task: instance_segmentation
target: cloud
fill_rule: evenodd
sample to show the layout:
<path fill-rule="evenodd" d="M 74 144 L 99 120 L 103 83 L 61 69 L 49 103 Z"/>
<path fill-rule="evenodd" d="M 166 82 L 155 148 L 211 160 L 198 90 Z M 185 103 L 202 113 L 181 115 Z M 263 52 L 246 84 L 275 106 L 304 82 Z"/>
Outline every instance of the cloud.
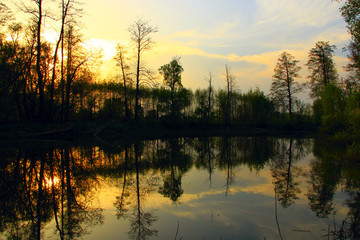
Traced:
<path fill-rule="evenodd" d="M 298 81 L 307 81 L 307 68 L 303 66 L 307 61 L 307 54 L 317 41 L 328 41 L 332 44 L 338 45 L 340 49 L 346 45 L 349 39 L 344 22 L 339 11 L 340 3 L 321 0 L 271 0 L 237 1 L 230 0 L 225 2 L 211 1 L 204 7 L 204 1 L 175 3 L 163 2 L 156 0 L 151 3 L 137 0 L 133 3 L 124 3 L 125 9 L 130 9 L 111 23 L 95 27 L 101 35 L 108 37 L 110 42 L 103 42 L 105 59 L 110 63 L 112 56 L 111 52 L 115 50 L 115 41 L 110 40 L 122 35 L 121 40 L 126 40 L 130 37 L 126 31 L 131 19 L 136 19 L 136 16 L 142 16 L 145 8 L 149 13 L 144 16 L 150 16 L 151 24 L 159 26 L 159 33 L 153 35 L 156 45 L 148 52 L 144 56 L 143 60 L 148 63 L 149 67 L 156 70 L 162 65 L 167 63 L 175 56 L 182 56 L 182 63 L 185 70 L 183 74 L 183 86 L 194 89 L 207 87 L 203 77 L 210 71 L 215 75 L 217 87 L 223 87 L 224 83 L 222 77 L 224 65 L 229 63 L 238 82 L 238 88 L 242 91 L 259 86 L 261 90 L 268 92 L 275 65 L 280 54 L 286 50 L 297 58 L 303 68 L 300 74 L 303 78 Z M 346 65 L 346 57 L 338 50 L 337 55 L 334 59 L 341 73 L 343 73 L 342 66 Z M 113 65 L 107 64 L 107 70 L 111 71 Z M 111 16 L 116 9 L 111 7 Z M 105 11 L 110 11 L 109 7 L 103 7 Z M 97 9 L 93 3 L 93 10 Z M 139 6 L 143 8 L 135 9 Z M 203 9 L 199 13 L 198 9 Z"/>
<path fill-rule="evenodd" d="M 237 26 L 239 25 L 238 21 L 230 21 L 228 22 L 221 22 L 212 27 L 210 30 L 203 29 L 201 30 L 198 28 L 193 28 L 188 30 L 180 31 L 173 33 L 168 36 L 168 39 L 173 40 L 179 40 L 183 39 L 185 41 L 189 41 L 189 40 L 193 41 L 195 40 L 199 41 L 201 40 L 206 45 L 208 40 L 221 39 L 222 41 L 226 41 L 226 39 L 229 39 L 231 34 L 231 30 Z"/>
<path fill-rule="evenodd" d="M 176 32 L 170 35 L 169 37 L 170 39 L 177 38 L 191 38 L 197 35 L 197 29 L 191 29 L 189 30 Z"/>
<path fill-rule="evenodd" d="M 211 53 L 209 53 L 203 50 L 199 47 L 195 47 L 196 44 L 177 42 L 163 42 L 158 44 L 152 53 L 152 55 L 158 55 L 156 56 L 162 55 L 171 56 L 190 56 L 188 55 L 197 56 L 203 56 L 203 57 L 219 59 L 230 61 L 240 61 L 240 56 L 237 55 L 233 53 L 230 53 L 226 55 Z"/>
<path fill-rule="evenodd" d="M 328 1 L 318 0 L 301 0 L 303 1 L 293 0 L 284 1 L 282 0 L 257 0 L 256 2 L 258 6 L 258 24 L 274 23 L 279 24 L 285 24 L 293 26 L 295 24 L 305 25 L 312 26 L 324 26 L 329 23 L 334 21 L 334 16 L 339 15 L 339 9 L 340 3 Z"/>

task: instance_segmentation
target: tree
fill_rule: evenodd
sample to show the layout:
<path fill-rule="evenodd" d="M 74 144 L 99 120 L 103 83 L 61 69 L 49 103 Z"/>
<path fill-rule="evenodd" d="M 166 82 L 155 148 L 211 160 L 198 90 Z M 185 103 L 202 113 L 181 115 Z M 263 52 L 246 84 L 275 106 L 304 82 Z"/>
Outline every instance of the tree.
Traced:
<path fill-rule="evenodd" d="M 294 59 L 294 56 L 286 52 L 283 52 L 278 59 L 278 62 L 274 70 L 273 81 L 271 87 L 271 94 L 274 101 L 279 104 L 285 99 L 288 101 L 285 103 L 285 109 L 287 109 L 289 113 L 290 118 L 292 118 L 292 104 L 294 100 L 294 94 L 302 90 L 302 85 L 296 82 L 295 82 L 294 78 L 299 77 L 298 73 L 301 68 L 296 65 L 299 61 Z"/>
<path fill-rule="evenodd" d="M 175 56 L 171 62 L 160 67 L 159 70 L 160 74 L 163 75 L 164 81 L 164 85 L 170 88 L 171 113 L 170 111 L 171 116 L 175 116 L 177 111 L 176 109 L 175 96 L 177 88 L 181 88 L 182 87 L 181 80 L 181 74 L 184 70 L 182 66 L 180 64 L 180 58 Z"/>
<path fill-rule="evenodd" d="M 270 98 L 266 96 L 265 95 L 263 91 L 262 90 L 261 92 L 259 88 L 254 89 L 256 90 L 251 89 L 245 94 L 242 95 L 242 102 L 243 102 L 241 107 L 242 111 L 242 120 L 249 121 L 253 123 L 260 124 L 266 124 L 271 118 L 274 111 L 274 105 Z"/>
<path fill-rule="evenodd" d="M 68 20 L 68 17 L 73 15 L 75 11 L 76 12 L 80 12 L 82 10 L 80 9 L 75 8 L 75 4 L 76 4 L 75 0 L 62 0 L 61 3 L 61 23 L 59 36 L 57 41 L 55 45 L 55 47 L 52 66 L 53 64 L 50 86 L 50 97 L 49 112 L 52 118 L 52 114 L 54 106 L 55 80 L 56 80 L 56 68 L 58 60 L 58 52 L 61 42 L 61 83 L 63 87 L 64 85 L 64 71 L 63 67 L 64 59 L 64 35 L 65 27 L 70 21 L 74 24 L 74 21 Z"/>
<path fill-rule="evenodd" d="M 44 15 L 43 8 L 43 0 L 32 0 L 36 3 L 37 7 L 37 11 L 31 12 L 34 14 L 35 18 L 34 20 L 36 24 L 36 71 L 38 79 L 39 99 L 39 117 L 42 122 L 44 119 L 44 96 L 45 98 L 44 88 L 45 84 L 44 83 L 44 79 L 43 74 L 41 70 L 41 61 L 42 47 L 41 49 L 42 43 L 41 35 L 42 29 L 42 24 Z"/>
<path fill-rule="evenodd" d="M 130 116 L 130 114 L 128 101 L 127 86 L 127 82 L 130 81 L 129 74 L 127 71 L 131 68 L 126 64 L 126 55 L 127 53 L 125 49 L 122 45 L 118 44 L 117 47 L 117 53 L 115 57 L 116 62 L 117 60 L 117 65 L 121 67 L 121 72 L 123 80 L 124 97 L 125 117 L 127 120 Z"/>
<path fill-rule="evenodd" d="M 329 84 L 324 88 L 320 94 L 321 100 L 320 98 L 321 110 L 321 118 L 323 126 L 323 130 L 332 131 L 338 131 L 343 128 L 346 122 L 345 120 L 346 118 L 344 114 L 346 107 L 346 102 L 344 98 L 344 94 L 341 88 L 334 84 Z"/>
<path fill-rule="evenodd" d="M 64 39 L 66 41 L 67 53 L 66 57 L 67 57 L 65 73 L 66 73 L 65 81 L 66 79 L 65 90 L 65 98 L 61 99 L 64 101 L 62 102 L 63 108 L 63 113 L 62 120 L 66 122 L 68 120 L 70 108 L 70 99 L 72 96 L 72 83 L 75 81 L 77 72 L 79 71 L 81 66 L 85 64 L 89 57 L 87 57 L 80 45 L 81 41 L 81 37 L 73 25 L 69 25 L 65 32 Z"/>
<path fill-rule="evenodd" d="M 148 21 L 146 21 L 140 18 L 133 23 L 128 30 L 131 36 L 131 40 L 135 43 L 137 64 L 136 62 L 136 82 L 135 105 L 135 114 L 134 119 L 137 120 L 139 116 L 139 112 L 140 108 L 139 104 L 140 86 L 141 81 L 145 79 L 142 78 L 145 72 L 147 72 L 141 60 L 142 54 L 146 51 L 150 49 L 153 44 L 150 34 L 158 32 L 157 27 L 150 26 Z"/>
<path fill-rule="evenodd" d="M 200 120 L 204 120 L 207 119 L 208 114 L 207 111 L 207 90 L 205 89 L 196 89 L 194 96 L 196 104 L 195 113 L 195 114 Z"/>
<path fill-rule="evenodd" d="M 206 110 L 207 114 L 207 120 L 211 120 L 210 119 L 212 116 L 212 110 L 214 103 L 214 92 L 212 84 L 213 75 L 210 71 L 209 73 L 209 77 L 207 79 L 209 86 L 207 90 L 207 106 Z"/>
<path fill-rule="evenodd" d="M 310 72 L 310 77 L 309 75 L 310 80 L 311 96 L 318 99 L 320 93 L 324 87 L 331 83 L 335 83 L 338 77 L 338 75 L 332 58 L 334 53 L 335 47 L 334 45 L 330 45 L 329 42 L 320 41 L 315 44 L 315 47 L 310 50 L 308 58 L 309 58 L 307 65 Z"/>
<path fill-rule="evenodd" d="M 355 0 L 347 0 L 344 5 L 340 9 L 341 13 L 344 19 L 347 24 L 347 27 L 351 36 L 351 41 L 347 49 L 350 53 L 349 57 L 350 61 L 347 70 L 354 74 L 347 79 L 347 83 L 351 83 L 351 87 L 355 86 L 359 87 L 360 75 L 360 6 L 359 1 Z"/>
<path fill-rule="evenodd" d="M 224 121 L 225 119 L 225 124 L 227 124 L 230 122 L 231 118 L 231 109 L 232 97 L 234 86 L 234 77 L 231 72 L 231 68 L 226 65 L 225 66 L 225 72 L 224 76 L 226 81 L 226 99 L 225 112 Z"/>

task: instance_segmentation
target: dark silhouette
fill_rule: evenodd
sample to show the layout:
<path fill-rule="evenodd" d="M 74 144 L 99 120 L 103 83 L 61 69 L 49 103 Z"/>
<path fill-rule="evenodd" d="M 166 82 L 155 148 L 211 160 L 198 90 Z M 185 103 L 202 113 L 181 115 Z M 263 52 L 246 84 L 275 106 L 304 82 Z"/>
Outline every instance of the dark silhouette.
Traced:
<path fill-rule="evenodd" d="M 136 56 L 136 80 L 135 82 L 136 86 L 135 91 L 136 89 L 135 100 L 135 113 L 134 118 L 136 121 L 139 117 L 140 111 L 140 103 L 139 105 L 140 97 L 140 84 L 146 81 L 144 78 L 149 72 L 145 68 L 141 60 L 141 55 L 142 57 L 143 52 L 150 49 L 153 43 L 152 39 L 151 39 L 150 35 L 157 32 L 157 28 L 149 25 L 149 22 L 142 19 L 138 19 L 130 26 L 129 31 L 131 38 L 135 45 L 137 55 Z"/>
<path fill-rule="evenodd" d="M 281 203 L 282 207 L 286 208 L 294 204 L 296 199 L 298 199 L 297 194 L 301 193 L 299 186 L 299 182 L 296 181 L 296 177 L 300 176 L 301 170 L 294 165 L 298 161 L 304 156 L 308 153 L 301 149 L 303 144 L 300 142 L 303 140 L 295 140 L 290 138 L 288 143 L 283 139 L 278 142 L 278 149 L 274 155 L 272 159 L 272 165 L 271 169 L 273 178 L 273 184 L 275 185 L 275 189 L 278 201 Z"/>
<path fill-rule="evenodd" d="M 293 103 L 295 98 L 294 94 L 300 92 L 302 89 L 302 85 L 301 85 L 295 81 L 295 77 L 299 77 L 298 71 L 299 72 L 301 68 L 296 64 L 300 61 L 294 59 L 292 55 L 286 52 L 283 52 L 278 59 L 278 62 L 274 70 L 273 81 L 271 87 L 271 93 L 273 100 L 277 106 L 284 108 L 283 111 L 288 110 L 290 119 L 292 118 L 293 107 Z"/>
<path fill-rule="evenodd" d="M 180 140 L 182 139 L 170 139 L 165 141 L 164 147 L 158 151 L 158 155 L 159 161 L 162 165 L 162 168 L 164 172 L 163 186 L 159 187 L 159 193 L 175 202 L 177 202 L 183 193 L 183 190 L 181 186 L 181 181 L 183 174 L 189 170 L 191 166 L 191 159 L 189 155 L 184 152 L 184 147 L 185 143 Z"/>

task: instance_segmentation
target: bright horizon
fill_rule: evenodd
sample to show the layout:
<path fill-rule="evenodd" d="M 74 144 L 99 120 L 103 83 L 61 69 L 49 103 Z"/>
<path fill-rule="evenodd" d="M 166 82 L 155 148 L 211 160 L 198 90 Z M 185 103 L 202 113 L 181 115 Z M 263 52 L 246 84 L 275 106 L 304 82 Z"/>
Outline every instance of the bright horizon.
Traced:
<path fill-rule="evenodd" d="M 348 62 L 346 55 L 342 50 L 349 42 L 350 36 L 347 32 L 346 25 L 339 10 L 341 3 L 329 0 L 197 0 L 172 1 L 158 0 L 149 1 L 143 0 L 124 1 L 120 0 L 88 0 L 81 5 L 84 14 L 81 20 L 82 32 L 89 46 L 99 47 L 103 49 L 103 63 L 101 73 L 101 79 L 110 79 L 120 72 L 113 59 L 116 52 L 116 43 L 128 45 L 130 37 L 128 31 L 129 26 L 140 17 L 149 21 L 151 26 L 157 26 L 158 32 L 151 35 L 155 43 L 152 49 L 144 54 L 143 59 L 149 68 L 158 74 L 158 68 L 167 63 L 175 56 L 181 57 L 181 63 L 184 69 L 182 80 L 183 86 L 194 90 L 198 88 L 207 88 L 207 83 L 204 79 L 212 72 L 214 76 L 213 84 L 216 89 L 224 87 L 225 83 L 223 76 L 225 63 L 231 67 L 232 72 L 235 77 L 236 89 L 246 93 L 251 88 L 258 87 L 267 94 L 270 89 L 274 67 L 280 54 L 285 50 L 296 58 L 302 68 L 298 82 L 307 82 L 307 69 L 304 65 L 307 61 L 308 52 L 313 47 L 317 41 L 328 41 L 337 47 L 334 59 L 337 69 L 341 76 L 346 75 L 343 68 Z M 27 0 L 26 4 L 31 2 Z"/>

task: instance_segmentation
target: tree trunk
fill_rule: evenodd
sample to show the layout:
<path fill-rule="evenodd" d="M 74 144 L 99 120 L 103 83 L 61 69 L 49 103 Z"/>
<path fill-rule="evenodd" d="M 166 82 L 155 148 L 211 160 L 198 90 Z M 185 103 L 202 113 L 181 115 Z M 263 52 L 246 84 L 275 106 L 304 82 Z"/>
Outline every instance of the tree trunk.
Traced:
<path fill-rule="evenodd" d="M 136 75 L 136 85 L 135 102 L 135 114 L 134 119 L 137 120 L 138 120 L 139 108 L 139 92 L 140 70 L 140 56 L 141 51 L 140 40 L 139 39 L 138 43 L 137 64 Z"/>
<path fill-rule="evenodd" d="M 45 120 L 44 109 L 44 82 L 43 75 L 41 71 L 41 65 L 40 67 L 41 61 L 41 35 L 42 15 L 42 0 L 37 1 L 38 7 L 38 11 L 37 32 L 37 45 L 36 49 L 37 51 L 36 66 L 36 70 L 38 78 L 39 99 L 39 117 L 40 121 L 44 121 Z"/>

